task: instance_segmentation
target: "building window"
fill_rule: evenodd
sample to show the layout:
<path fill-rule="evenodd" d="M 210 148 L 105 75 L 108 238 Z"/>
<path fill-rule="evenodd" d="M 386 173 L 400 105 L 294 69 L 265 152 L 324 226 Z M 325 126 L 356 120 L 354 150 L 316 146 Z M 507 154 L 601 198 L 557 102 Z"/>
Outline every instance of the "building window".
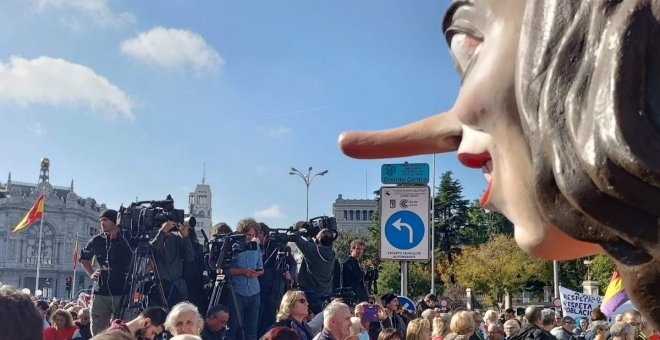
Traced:
<path fill-rule="evenodd" d="M 352 220 L 354 219 L 354 212 L 355 211 L 351 210 L 349 212 L 349 219 Z"/>
<path fill-rule="evenodd" d="M 347 210 L 344 210 L 343 213 L 343 219 L 346 220 L 348 219 L 348 214 Z"/>
<path fill-rule="evenodd" d="M 358 210 L 354 213 L 356 213 L 356 220 L 361 220 L 361 217 L 360 210 Z"/>
<path fill-rule="evenodd" d="M 205 214 L 203 210 L 199 210 L 201 211 L 198 211 L 198 217 L 203 218 L 205 217 Z"/>
<path fill-rule="evenodd" d="M 197 204 L 207 204 L 207 196 L 205 195 L 198 195 L 197 198 Z"/>
<path fill-rule="evenodd" d="M 53 227 L 47 223 L 43 223 L 41 255 L 41 264 L 44 268 L 53 267 L 54 243 L 55 235 Z M 27 263 L 36 267 L 38 258 L 39 228 L 32 227 L 28 229 L 26 233 L 27 243 L 27 253 L 26 255 Z"/>

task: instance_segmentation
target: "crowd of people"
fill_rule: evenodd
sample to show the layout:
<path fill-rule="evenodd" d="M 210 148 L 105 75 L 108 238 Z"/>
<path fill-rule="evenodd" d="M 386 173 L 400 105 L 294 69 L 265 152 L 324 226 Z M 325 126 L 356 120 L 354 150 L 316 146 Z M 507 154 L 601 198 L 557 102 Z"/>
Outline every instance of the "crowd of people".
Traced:
<path fill-rule="evenodd" d="M 229 266 L 210 267 L 193 229 L 187 225 L 170 221 L 163 223 L 150 240 L 154 263 L 149 263 L 147 270 L 158 272 L 165 296 L 133 297 L 148 303 L 137 312 L 122 305 L 126 301 L 129 273 L 134 265 L 131 254 L 135 251 L 134 240 L 127 238 L 117 225 L 117 211 L 107 210 L 100 214 L 101 233 L 89 240 L 80 257 L 84 270 L 95 282 L 90 295 L 82 293 L 76 301 L 39 300 L 7 285 L 0 286 L 0 340 L 40 339 L 49 340 L 150 339 L 256 340 L 536 340 L 660 340 L 655 332 L 648 329 L 640 314 L 633 310 L 623 313 L 618 321 L 610 325 L 597 309 L 590 318 L 575 319 L 557 314 L 554 310 L 528 307 L 523 316 L 510 309 L 503 312 L 456 309 L 452 311 L 440 307 L 436 295 L 428 294 L 417 303 L 415 314 L 401 307 L 396 293 L 388 292 L 375 296 L 365 285 L 365 271 L 361 262 L 365 242 L 358 239 L 351 242 L 349 258 L 340 266 L 332 246 L 337 234 L 330 228 L 320 228 L 314 235 L 293 233 L 283 239 L 273 234 L 268 226 L 248 217 L 239 221 L 234 234 L 224 222 L 215 226 L 211 235 L 227 242 L 231 233 L 233 241 Z M 286 242 L 295 242 L 303 256 L 299 271 Z M 331 295 L 338 285 L 352 291 L 349 297 Z M 297 227 L 304 228 L 302 221 Z"/>
<path fill-rule="evenodd" d="M 286 291 L 281 300 L 274 322 L 261 337 L 262 340 L 659 340 L 658 333 L 650 329 L 636 310 L 629 310 L 617 316 L 616 321 L 610 324 L 598 309 L 594 309 L 590 318 L 575 319 L 569 316 L 562 316 L 553 310 L 532 306 L 528 307 L 523 315 L 515 315 L 515 310 L 507 309 L 503 314 L 491 309 L 482 314 L 479 310 L 456 309 L 450 312 L 440 312 L 428 296 L 417 305 L 430 307 L 413 313 L 401 308 L 395 294 L 388 292 L 380 296 L 380 303 L 362 302 L 352 306 L 337 298 L 327 304 L 318 315 L 311 312 L 305 293 L 297 289 Z M 213 305 L 203 316 L 198 307 L 189 302 L 179 302 L 168 311 L 161 307 L 148 307 L 130 321 L 114 319 L 107 328 L 92 337 L 90 326 L 89 311 L 82 300 L 74 302 L 37 300 L 10 286 L 2 285 L 0 289 L 0 329 L 0 339 L 41 339 L 50 340 L 71 339 L 75 340 L 156 339 L 165 332 L 173 339 L 205 340 L 210 339 L 234 339 L 228 329 L 231 311 L 222 304 Z M 258 324 L 246 324 L 245 328 L 259 329 Z"/>

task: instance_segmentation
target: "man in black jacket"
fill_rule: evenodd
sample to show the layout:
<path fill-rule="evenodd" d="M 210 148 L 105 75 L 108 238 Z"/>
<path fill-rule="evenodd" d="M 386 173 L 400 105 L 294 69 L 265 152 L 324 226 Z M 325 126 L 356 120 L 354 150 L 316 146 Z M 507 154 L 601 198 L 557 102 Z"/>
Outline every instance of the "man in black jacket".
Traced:
<path fill-rule="evenodd" d="M 524 340 L 528 339 L 537 340 L 557 340 L 551 334 L 542 328 L 542 321 L 541 308 L 534 306 L 528 306 L 525 311 L 525 317 L 529 322 L 506 339 L 509 340 Z"/>
<path fill-rule="evenodd" d="M 342 274 L 343 283 L 342 287 L 351 287 L 356 295 L 357 303 L 367 301 L 368 299 L 368 294 L 364 282 L 365 272 L 360 263 L 360 260 L 363 254 L 365 247 L 365 242 L 357 238 L 350 243 L 351 254 L 343 264 L 343 276 Z"/>

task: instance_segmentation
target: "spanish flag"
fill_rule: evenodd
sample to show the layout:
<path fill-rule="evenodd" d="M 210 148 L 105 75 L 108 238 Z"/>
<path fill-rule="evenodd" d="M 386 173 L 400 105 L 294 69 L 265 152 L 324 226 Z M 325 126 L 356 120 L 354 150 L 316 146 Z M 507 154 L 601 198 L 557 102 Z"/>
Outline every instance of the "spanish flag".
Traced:
<path fill-rule="evenodd" d="M 44 207 L 44 195 L 42 194 L 35 203 L 18 225 L 13 229 L 13 233 L 17 232 L 38 220 L 43 217 Z"/>
<path fill-rule="evenodd" d="M 616 310 L 620 306 L 629 300 L 626 292 L 623 286 L 619 271 L 615 269 L 612 276 L 611 280 L 608 286 L 603 300 L 600 308 L 603 313 L 608 316 Z"/>
<path fill-rule="evenodd" d="M 77 267 L 78 259 L 78 241 L 77 236 L 74 244 L 73 257 L 73 267 L 74 271 Z"/>

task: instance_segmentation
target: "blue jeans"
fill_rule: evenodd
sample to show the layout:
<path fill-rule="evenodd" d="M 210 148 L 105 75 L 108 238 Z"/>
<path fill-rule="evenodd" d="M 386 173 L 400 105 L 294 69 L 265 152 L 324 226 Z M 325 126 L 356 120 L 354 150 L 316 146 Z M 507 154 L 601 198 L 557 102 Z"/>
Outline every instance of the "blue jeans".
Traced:
<path fill-rule="evenodd" d="M 232 311 L 233 307 L 230 307 L 229 330 L 229 337 L 238 339 L 241 337 L 237 334 L 238 328 L 238 321 L 236 317 L 232 317 L 232 315 L 240 315 L 243 327 L 244 340 L 258 340 L 257 335 L 259 323 L 258 322 L 261 298 L 259 293 L 249 297 L 246 297 L 236 294 L 238 309 L 237 313 Z"/>

